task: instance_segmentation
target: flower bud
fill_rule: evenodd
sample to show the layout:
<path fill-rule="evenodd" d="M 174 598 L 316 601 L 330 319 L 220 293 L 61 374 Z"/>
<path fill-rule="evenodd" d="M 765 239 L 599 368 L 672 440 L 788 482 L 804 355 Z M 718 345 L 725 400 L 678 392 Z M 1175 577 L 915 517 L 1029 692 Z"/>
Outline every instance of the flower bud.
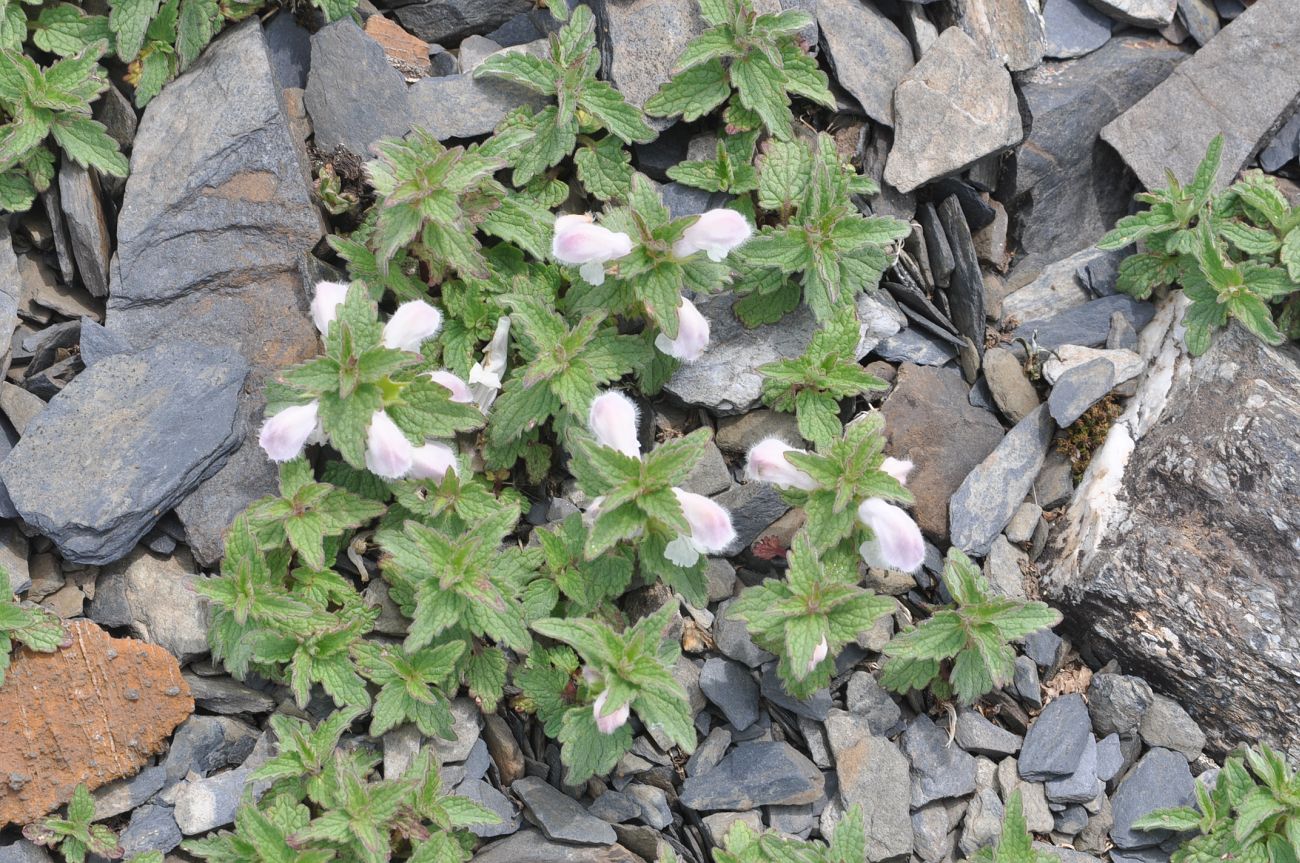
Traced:
<path fill-rule="evenodd" d="M 447 472 L 457 473 L 456 452 L 446 445 L 436 442 L 413 448 L 411 455 L 411 467 L 407 475 L 410 479 L 430 479 L 441 483 Z"/>
<path fill-rule="evenodd" d="M 744 243 L 752 235 L 752 228 L 743 215 L 734 210 L 724 208 L 711 210 L 701 214 L 674 245 L 674 253 L 679 257 L 686 257 L 698 251 L 705 251 L 712 261 L 721 262 L 730 251 Z"/>
<path fill-rule="evenodd" d="M 602 712 L 608 698 L 608 689 L 600 693 L 593 704 L 593 713 L 598 730 L 603 734 L 613 734 L 616 730 L 627 722 L 630 714 L 630 703 L 626 703 L 607 716 L 603 716 Z"/>
<path fill-rule="evenodd" d="M 311 304 L 311 314 L 314 323 L 319 332 L 323 335 L 327 334 L 329 325 L 336 317 L 338 306 L 344 302 L 349 288 L 347 284 L 328 281 L 323 281 L 316 284 L 313 300 Z"/>
<path fill-rule="evenodd" d="M 656 336 L 655 345 L 663 353 L 688 363 L 698 360 L 704 353 L 708 345 L 710 333 L 709 321 L 702 315 L 691 301 L 683 297 L 677 310 L 678 328 L 678 336 L 674 339 L 670 339 L 662 332 Z"/>
<path fill-rule="evenodd" d="M 858 518 L 874 533 L 874 539 L 862 544 L 859 551 L 868 564 L 876 567 L 909 572 L 915 571 L 923 562 L 925 554 L 924 542 L 919 528 L 906 512 L 880 498 L 869 498 L 858 507 Z"/>
<path fill-rule="evenodd" d="M 675 494 L 691 530 L 690 537 L 691 543 L 700 554 L 711 554 L 725 551 L 735 540 L 737 535 L 732 523 L 730 512 L 706 496 L 673 488 Z"/>
<path fill-rule="evenodd" d="M 590 215 L 562 215 L 555 220 L 552 248 L 552 256 L 561 263 L 569 265 L 579 265 L 582 278 L 592 285 L 601 285 L 604 280 L 604 262 L 625 256 L 630 253 L 632 246 L 629 236 L 622 232 L 614 232 L 595 223 Z"/>
<path fill-rule="evenodd" d="M 885 457 L 880 467 L 882 471 L 888 474 L 895 479 L 901 484 L 905 485 L 907 481 L 908 476 L 915 466 L 910 460 L 901 460 L 890 457 Z"/>
<path fill-rule="evenodd" d="M 308 440 L 317 429 L 319 402 L 314 400 L 307 404 L 285 408 L 265 421 L 259 434 L 259 443 L 271 460 L 277 462 L 290 461 L 301 454 Z"/>
<path fill-rule="evenodd" d="M 628 397 L 617 391 L 607 391 L 593 399 L 589 412 L 589 428 L 599 444 L 634 458 L 640 458 L 640 446 L 637 432 L 638 414 L 636 406 Z"/>
<path fill-rule="evenodd" d="M 421 300 L 413 300 L 400 305 L 393 314 L 383 330 L 383 343 L 386 348 L 418 353 L 423 342 L 435 336 L 442 326 L 442 315 L 435 307 Z"/>
<path fill-rule="evenodd" d="M 767 482 L 780 487 L 812 491 L 821 487 L 810 475 L 791 464 L 786 457 L 787 452 L 806 454 L 806 451 L 791 447 L 777 438 L 767 438 L 752 447 L 748 452 L 745 474 L 748 479 L 756 481 Z"/>
<path fill-rule="evenodd" d="M 473 399 L 467 383 L 449 370 L 442 369 L 428 372 L 427 375 L 436 383 L 442 386 L 451 392 L 450 401 L 460 403 L 472 403 Z"/>
<path fill-rule="evenodd" d="M 827 639 L 824 635 L 814 650 L 807 667 L 808 672 L 812 672 L 818 664 L 825 660 L 828 654 L 829 650 Z"/>
<path fill-rule="evenodd" d="M 399 479 L 412 469 L 414 447 L 385 411 L 381 410 L 373 413 L 367 436 L 367 446 L 365 460 L 367 468 L 376 475 L 386 479 Z"/>

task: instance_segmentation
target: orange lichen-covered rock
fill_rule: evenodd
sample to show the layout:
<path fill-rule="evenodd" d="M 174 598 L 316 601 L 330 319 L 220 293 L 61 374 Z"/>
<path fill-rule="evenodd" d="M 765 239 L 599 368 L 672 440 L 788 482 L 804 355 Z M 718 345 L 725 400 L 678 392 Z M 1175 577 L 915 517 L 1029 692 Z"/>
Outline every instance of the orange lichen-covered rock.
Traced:
<path fill-rule="evenodd" d="M 162 648 L 132 639 L 115 639 L 90 621 L 80 620 L 70 623 L 71 646 L 48 655 L 22 649 L 14 657 L 0 692 L 0 825 L 30 823 L 70 799 L 77 785 L 84 782 L 92 789 L 138 772 L 149 756 L 159 751 L 174 728 L 193 712 L 194 703 L 175 657 Z"/>
<path fill-rule="evenodd" d="M 388 58 L 404 69 L 409 69 L 427 75 L 431 70 L 428 43 L 411 34 L 397 24 L 381 15 L 372 15 L 365 21 L 364 31 L 382 46 Z"/>

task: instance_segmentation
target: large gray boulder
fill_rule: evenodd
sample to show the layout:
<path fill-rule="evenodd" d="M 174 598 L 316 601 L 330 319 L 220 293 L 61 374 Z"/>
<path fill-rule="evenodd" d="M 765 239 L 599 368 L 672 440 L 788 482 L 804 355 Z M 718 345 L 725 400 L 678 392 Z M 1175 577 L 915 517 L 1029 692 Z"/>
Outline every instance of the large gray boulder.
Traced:
<path fill-rule="evenodd" d="M 1045 597 L 1064 609 L 1066 624 L 1103 661 L 1116 657 L 1127 672 L 1139 674 L 1180 703 L 1205 728 L 1210 750 L 1221 753 L 1243 740 L 1270 740 L 1300 755 L 1300 727 L 1294 722 L 1294 706 L 1300 699 L 1300 582 L 1295 579 L 1300 518 L 1300 355 L 1294 347 L 1269 348 L 1233 324 L 1201 358 L 1188 358 L 1180 343 L 1181 297 L 1161 309 L 1141 341 L 1152 368 L 1089 466 L 1065 516 L 1056 522 L 1048 551 L 1039 563 Z"/>
<path fill-rule="evenodd" d="M 1300 40 L 1300 18 L 1293 0 L 1259 0 L 1225 28 L 1155 90 L 1103 129 L 1101 138 L 1116 149 L 1148 189 L 1164 186 L 1166 168 L 1180 178 L 1191 179 L 1212 138 L 1222 133 L 1225 141 L 1216 187 L 1225 186 L 1288 118 L 1300 94 L 1300 64 L 1295 62 L 1295 46 Z"/>
<path fill-rule="evenodd" d="M 180 339 L 174 345 L 159 345 L 139 354 L 119 354 L 102 360 L 69 383 L 26 428 L 24 435 L 0 466 L 0 476 L 22 518 L 52 540 L 66 560 L 100 565 L 123 558 L 156 522 L 221 465 L 243 436 L 236 415 L 248 365 L 235 351 L 223 348 L 205 348 Z"/>
<path fill-rule="evenodd" d="M 246 440 L 221 471 L 212 476 L 177 508 L 196 558 L 207 565 L 221 556 L 221 533 L 249 502 L 276 489 L 276 470 L 257 446 L 254 430 L 262 416 L 264 379 L 275 371 L 315 355 L 320 349 L 298 263 L 324 232 L 318 211 L 312 201 L 305 161 L 292 136 L 261 28 L 255 18 L 232 29 L 215 41 L 186 73 L 166 87 L 149 105 L 138 128 L 118 231 L 118 247 L 107 306 L 107 327 L 139 350 L 157 344 L 233 346 L 253 368 L 240 399 L 236 435 Z M 209 352 L 192 351 L 194 358 L 218 359 Z"/>

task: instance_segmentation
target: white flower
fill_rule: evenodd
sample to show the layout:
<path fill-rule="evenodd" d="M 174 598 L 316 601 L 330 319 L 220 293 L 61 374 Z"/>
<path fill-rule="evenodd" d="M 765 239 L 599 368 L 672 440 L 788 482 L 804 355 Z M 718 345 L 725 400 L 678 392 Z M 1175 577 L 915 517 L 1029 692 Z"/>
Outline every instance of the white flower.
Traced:
<path fill-rule="evenodd" d="M 882 463 L 880 469 L 895 479 L 901 484 L 905 485 L 908 477 L 915 465 L 909 460 L 901 460 L 890 457 L 886 457 Z"/>
<path fill-rule="evenodd" d="M 421 300 L 413 300 L 400 305 L 390 318 L 383 331 L 383 343 L 386 348 L 418 353 L 422 342 L 435 336 L 442 326 L 442 315 L 435 307 Z"/>
<path fill-rule="evenodd" d="M 313 300 L 311 304 L 311 314 L 314 323 L 319 332 L 323 335 L 327 333 L 329 325 L 337 316 L 337 308 L 344 302 L 349 286 L 342 283 L 327 281 L 323 281 L 316 284 Z"/>
<path fill-rule="evenodd" d="M 858 507 L 858 518 L 874 533 L 874 539 L 863 543 L 859 550 L 865 561 L 872 567 L 912 572 L 922 565 L 925 554 L 924 540 L 917 525 L 906 512 L 880 498 L 869 498 Z"/>
<path fill-rule="evenodd" d="M 806 454 L 806 451 L 794 448 L 776 438 L 767 438 L 752 446 L 748 453 L 745 474 L 748 479 L 765 482 L 785 488 L 791 488 L 811 491 L 820 488 L 820 484 L 804 471 L 792 465 L 786 457 L 787 453 L 795 453 Z"/>
<path fill-rule="evenodd" d="M 607 716 L 603 716 L 602 712 L 608 697 L 608 689 L 600 693 L 593 704 L 593 713 L 597 727 L 600 733 L 608 735 L 613 733 L 628 721 L 630 713 L 630 703 L 626 703 Z"/>
<path fill-rule="evenodd" d="M 590 215 L 562 215 L 555 220 L 552 253 L 555 260 L 568 265 L 578 265 L 580 274 L 584 280 L 593 285 L 603 285 L 605 262 L 622 257 L 630 253 L 632 246 L 629 236 L 622 232 L 614 232 L 595 223 Z"/>
<path fill-rule="evenodd" d="M 634 403 L 621 392 L 608 391 L 594 398 L 589 409 L 588 423 L 590 431 L 601 445 L 615 450 L 633 458 L 640 458 L 640 446 L 637 432 L 638 412 Z"/>
<path fill-rule="evenodd" d="M 502 388 L 502 378 L 505 373 L 507 365 L 511 320 L 508 315 L 499 318 L 492 340 L 484 350 L 483 359 L 472 366 L 469 377 L 469 387 L 474 401 L 485 414 L 491 406 Z"/>
<path fill-rule="evenodd" d="M 442 386 L 451 392 L 450 401 L 460 403 L 473 403 L 473 398 L 466 382 L 450 371 L 443 369 L 426 373 L 434 382 Z"/>
<path fill-rule="evenodd" d="M 299 456 L 310 438 L 317 429 L 319 402 L 314 400 L 307 404 L 285 408 L 265 421 L 259 434 L 259 443 L 271 460 L 277 462 L 289 461 Z"/>
<path fill-rule="evenodd" d="M 440 483 L 448 472 L 457 473 L 456 454 L 449 446 L 435 442 L 413 448 L 411 455 L 411 466 L 407 476 L 412 479 L 430 479 Z"/>
<path fill-rule="evenodd" d="M 706 496 L 674 488 L 673 489 L 690 529 L 690 534 L 681 536 L 669 543 L 665 550 L 665 558 L 681 566 L 695 565 L 701 555 L 724 552 L 735 540 L 737 535 L 727 510 Z"/>
<path fill-rule="evenodd" d="M 824 635 L 814 650 L 807 667 L 809 673 L 815 670 L 816 666 L 826 658 L 829 652 L 829 648 L 826 637 Z"/>
<path fill-rule="evenodd" d="M 674 245 L 673 253 L 680 257 L 686 257 L 698 251 L 705 251 L 712 261 L 721 262 L 728 253 L 745 242 L 752 235 L 753 229 L 743 215 L 733 210 L 724 208 L 711 210 L 701 214 Z"/>
<path fill-rule="evenodd" d="M 674 339 L 670 339 L 662 332 L 656 336 L 655 345 L 663 353 L 688 363 L 698 360 L 704 353 L 709 343 L 710 327 L 708 320 L 702 315 L 691 301 L 683 297 L 677 310 L 678 328 L 678 336 Z"/>
<path fill-rule="evenodd" d="M 367 468 L 376 475 L 386 479 L 399 479 L 412 470 L 414 447 L 389 416 L 382 409 L 373 413 L 367 436 L 367 446 L 365 460 Z"/>

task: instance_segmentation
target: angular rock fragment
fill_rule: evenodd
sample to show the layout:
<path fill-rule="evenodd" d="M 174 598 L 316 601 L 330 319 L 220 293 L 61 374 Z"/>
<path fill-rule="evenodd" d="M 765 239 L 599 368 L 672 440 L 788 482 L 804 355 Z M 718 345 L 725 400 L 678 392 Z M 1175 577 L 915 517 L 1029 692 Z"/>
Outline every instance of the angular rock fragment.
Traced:
<path fill-rule="evenodd" d="M 895 88 L 914 64 L 913 51 L 908 41 L 893 23 L 873 6 L 854 0 L 817 0 L 816 11 L 826 51 L 837 80 L 858 102 L 869 117 L 887 126 L 893 125 L 893 97 Z"/>
<path fill-rule="evenodd" d="M 806 757 L 785 742 L 751 742 L 740 744 L 707 773 L 689 778 L 682 784 L 680 798 L 683 805 L 698 811 L 743 810 L 765 805 L 790 805 L 813 802 L 822 794 L 824 783 L 823 775 Z"/>
<path fill-rule="evenodd" d="M 1045 57 L 1067 59 L 1082 56 L 1100 48 L 1110 39 L 1113 21 L 1085 0 L 1045 0 L 1043 7 L 1045 46 Z"/>
<path fill-rule="evenodd" d="M 469 35 L 486 33 L 518 14 L 532 10 L 533 4 L 527 0 L 420 0 L 410 3 L 398 1 L 379 4 L 386 7 L 396 7 L 395 14 L 402 26 L 425 41 L 453 46 Z"/>
<path fill-rule="evenodd" d="M 1178 0 L 1088 0 L 1096 7 L 1118 21 L 1136 26 L 1157 29 L 1168 25 L 1173 19 L 1177 6 Z"/>
<path fill-rule="evenodd" d="M 913 849 L 913 833 L 907 796 L 898 791 L 909 784 L 909 762 L 895 743 L 872 732 L 867 717 L 837 711 L 831 714 L 826 723 L 827 734 L 835 762 L 841 797 L 846 808 L 861 804 L 864 814 L 867 843 L 866 859 L 873 862 L 893 859 L 910 854 Z"/>
<path fill-rule="evenodd" d="M 305 102 L 314 129 L 316 146 L 327 153 L 339 145 L 364 158 L 369 156 L 371 143 L 383 137 L 401 137 L 410 127 L 406 102 L 407 87 L 402 75 L 388 63 L 383 47 L 350 19 L 344 19 L 325 26 L 311 37 L 311 62 L 306 85 Z"/>
<path fill-rule="evenodd" d="M 1045 47 L 1044 30 L 1037 3 L 1032 0 L 956 0 L 953 4 L 958 25 L 995 60 L 1014 72 L 1024 71 L 1041 64 Z"/>
<path fill-rule="evenodd" d="M 704 30 L 706 25 L 694 0 L 595 0 L 591 4 L 597 20 L 597 34 L 602 60 L 602 76 L 620 91 L 628 103 L 640 108 L 669 80 L 678 57 L 689 41 Z M 647 119 L 665 129 L 672 122 Z"/>

